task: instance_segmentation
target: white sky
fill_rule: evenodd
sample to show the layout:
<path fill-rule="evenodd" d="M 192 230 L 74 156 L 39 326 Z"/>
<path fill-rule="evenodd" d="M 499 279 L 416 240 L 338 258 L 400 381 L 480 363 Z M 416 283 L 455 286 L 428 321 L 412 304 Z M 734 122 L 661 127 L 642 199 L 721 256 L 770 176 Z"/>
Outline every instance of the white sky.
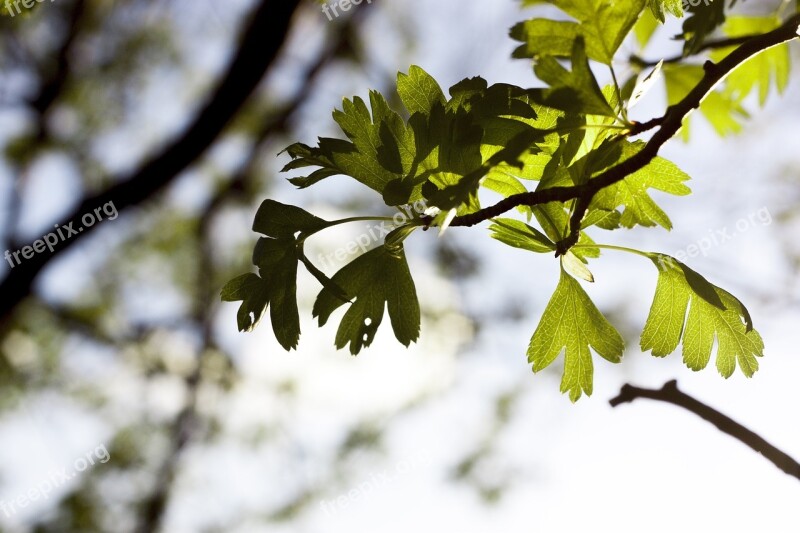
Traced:
<path fill-rule="evenodd" d="M 320 497 L 330 504 L 368 480 L 384 480 L 332 514 L 316 504 L 296 522 L 268 525 L 249 519 L 228 530 L 237 532 L 444 531 L 608 532 L 745 531 L 797 532 L 800 484 L 739 443 L 684 410 L 644 400 L 612 409 L 607 402 L 624 383 L 658 387 L 676 377 L 682 389 L 733 417 L 794 457 L 800 458 L 800 426 L 796 422 L 796 376 L 800 374 L 796 272 L 784 259 L 782 246 L 795 233 L 776 219 L 799 198 L 791 189 L 798 174 L 797 110 L 800 84 L 795 77 L 785 95 L 756 110 L 740 137 L 718 139 L 700 116 L 693 117 L 691 144 L 672 141 L 662 153 L 691 175 L 692 196 L 674 199 L 655 193 L 675 225 L 671 233 L 658 229 L 591 233 L 599 241 L 673 253 L 766 207 L 772 216 L 772 224 L 752 224 L 732 241 L 688 262 L 691 267 L 743 299 L 766 343 L 766 355 L 755 378 L 719 378 L 712 366 L 697 374 L 683 367 L 677 353 L 661 361 L 637 350 L 638 336 L 630 337 L 623 362 L 615 366 L 595 357 L 595 393 L 573 405 L 557 391 L 561 368 L 533 376 L 525 356 L 528 341 L 558 279 L 555 260 L 502 246 L 481 230 L 454 229 L 455 237 L 486 259 L 485 275 L 458 288 L 435 272 L 424 257 L 436 235 L 419 232 L 409 243 L 410 263 L 424 309 L 437 318 L 425 319 L 421 341 L 406 351 L 384 327 L 372 348 L 355 358 L 332 349 L 336 317 L 321 331 L 310 320 L 310 305 L 317 289 L 310 277 L 300 277 L 300 297 L 306 306 L 300 349 L 288 355 L 280 349 L 265 323 L 254 335 L 234 335 L 235 305 L 224 306 L 219 325 L 246 381 L 231 397 L 208 399 L 210 410 L 224 410 L 229 437 L 217 445 L 190 449 L 166 531 L 189 533 L 212 520 L 224 525 L 289 499 L 294 489 L 328 473 L 334 448 L 350 424 L 367 416 L 388 425 L 383 456 L 359 455 L 348 463 L 354 473 Z M 409 64 L 421 64 L 446 88 L 466 76 L 481 75 L 492 81 L 536 85 L 527 63 L 508 59 L 515 44 L 505 36 L 509 27 L 524 17 L 513 2 L 479 2 L 470 5 L 454 0 L 374 0 L 375 14 L 367 21 L 368 53 L 383 72 L 406 71 Z M 609 251 L 590 265 L 598 282 L 586 288 L 600 309 L 613 312 L 612 323 L 642 329 L 657 277 L 649 262 Z M 512 483 L 502 501 L 486 506 L 471 487 L 448 480 L 448 471 L 479 444 L 493 422 L 493 398 L 516 385 L 524 391 L 485 475 Z M 341 71 L 327 80 L 299 127 L 302 142 L 333 133 L 330 112 L 344 96 L 363 95 L 378 81 Z M 21 436 L 46 432 L 30 409 L 3 423 L 4 475 L 17 471 L 16 487 L 30 487 L 45 475 Z M 85 436 L 69 444 L 57 440 L 45 448 L 64 466 L 108 436 L 91 415 L 67 406 L 59 418 L 84 421 L 67 432 Z M 517 323 L 492 322 L 485 326 L 473 351 L 462 349 L 473 332 L 462 314 L 498 309 L 501 297 L 525 303 L 528 317 Z M 274 187 L 279 200 L 306 205 L 316 214 L 325 214 L 327 199 L 357 189 L 334 177 L 302 194 L 283 182 Z M 271 424 L 289 420 L 289 431 L 271 446 L 247 447 L 238 439 L 255 423 Z M 157 391 L 122 391 L 119 406 L 147 393 L 168 415 L 180 399 L 180 388 L 164 382 Z M 637 108 L 643 119 L 663 110 L 663 91 L 655 88 Z M 298 401 L 292 405 L 272 393 L 273 384 L 296 381 Z M 215 71 L 225 56 L 209 45 L 197 63 Z M 398 19 L 413 32 L 413 50 L 405 51 L 397 41 Z M 357 227 L 337 232 L 327 244 L 332 248 L 361 230 Z M 110 364 L 106 370 L 117 387 L 131 376 Z M 396 416 L 396 412 L 422 396 L 428 403 Z M 220 37 L 234 15 L 222 12 Z"/>

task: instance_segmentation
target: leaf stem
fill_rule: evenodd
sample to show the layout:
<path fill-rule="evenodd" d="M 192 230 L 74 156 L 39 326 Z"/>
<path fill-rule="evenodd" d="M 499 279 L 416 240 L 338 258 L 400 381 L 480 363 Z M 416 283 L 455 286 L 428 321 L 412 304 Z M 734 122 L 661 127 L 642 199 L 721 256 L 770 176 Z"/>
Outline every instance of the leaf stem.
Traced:
<path fill-rule="evenodd" d="M 297 238 L 298 243 L 303 243 L 309 237 L 323 230 L 339 225 L 347 223 L 365 221 L 393 221 L 393 218 L 389 217 L 369 216 L 361 216 L 357 217 L 351 217 L 327 222 L 327 224 L 312 231 L 301 233 Z"/>
<path fill-rule="evenodd" d="M 648 258 L 652 258 L 650 253 L 635 249 L 626 247 L 613 245 L 595 244 L 576 244 L 571 248 L 595 248 L 612 250 L 629 253 L 637 255 Z"/>
<path fill-rule="evenodd" d="M 342 224 L 354 222 L 367 221 L 393 221 L 392 217 L 365 216 L 364 216 L 357 217 L 353 217 L 332 221 L 327 224 L 325 228 L 331 227 Z"/>
<path fill-rule="evenodd" d="M 618 113 L 621 109 L 623 122 L 627 124 L 629 123 L 628 119 L 627 112 L 624 105 L 623 105 L 621 89 L 619 85 L 618 81 L 613 65 L 609 65 L 609 68 L 614 85 L 616 93 L 617 99 L 617 104 L 618 108 L 617 111 Z"/>

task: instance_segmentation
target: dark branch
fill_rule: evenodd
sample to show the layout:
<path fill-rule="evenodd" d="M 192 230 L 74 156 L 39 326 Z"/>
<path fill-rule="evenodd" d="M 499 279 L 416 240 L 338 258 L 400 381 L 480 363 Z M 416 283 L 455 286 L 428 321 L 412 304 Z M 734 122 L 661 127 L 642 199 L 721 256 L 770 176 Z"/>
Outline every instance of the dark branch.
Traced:
<path fill-rule="evenodd" d="M 695 88 L 680 102 L 669 107 L 665 115 L 659 119 L 644 124 L 650 126 L 660 122 L 660 127 L 642 150 L 632 157 L 609 169 L 582 185 L 566 187 L 556 187 L 513 195 L 494 205 L 470 214 L 454 218 L 450 226 L 471 226 L 500 215 L 520 205 L 534 206 L 554 201 L 564 202 L 574 199 L 580 200 L 571 218 L 569 236 L 558 244 L 557 255 L 563 254 L 577 242 L 580 232 L 580 224 L 595 194 L 602 189 L 618 182 L 648 165 L 658 154 L 660 148 L 680 130 L 683 121 L 728 74 L 750 58 L 767 49 L 798 38 L 798 28 L 800 24 L 800 13 L 790 18 L 778 29 L 749 39 L 725 58 L 718 64 L 707 62 L 704 76 Z"/>
<path fill-rule="evenodd" d="M 708 41 L 701 46 L 697 51 L 697 53 L 710 50 L 726 48 L 740 45 L 751 39 L 760 36 L 757 34 Z M 656 65 L 662 60 L 647 60 L 635 55 L 631 55 L 629 61 L 633 64 L 641 68 L 651 67 Z M 682 54 L 663 59 L 663 63 L 677 63 L 687 59 L 688 56 Z"/>
<path fill-rule="evenodd" d="M 628 384 L 623 386 L 618 396 L 608 401 L 612 407 L 631 402 L 638 398 L 644 398 L 669 403 L 683 408 L 693 413 L 714 425 L 718 429 L 745 444 L 771 462 L 782 471 L 789 475 L 800 479 L 800 464 L 787 454 L 769 443 L 757 434 L 716 410 L 679 390 L 676 381 L 672 380 L 666 383 L 660 390 L 639 388 Z"/>
<path fill-rule="evenodd" d="M 254 91 L 279 52 L 289 31 L 290 20 L 301 0 L 264 0 L 256 10 L 239 46 L 238 52 L 223 79 L 208 103 L 185 133 L 174 141 L 159 155 L 145 164 L 127 180 L 109 180 L 118 184 L 104 192 L 86 199 L 66 218 L 80 228 L 82 215 L 108 203 L 112 202 L 120 212 L 151 197 L 170 183 L 205 151 L 221 133 Z M 91 233 L 96 226 L 88 227 L 81 233 L 59 243 L 53 252 L 40 253 L 15 268 L 0 285 L 0 324 L 6 321 L 17 304 L 30 294 L 32 285 L 39 272 L 53 259 Z"/>
<path fill-rule="evenodd" d="M 81 25 L 81 20 L 84 14 L 86 6 L 85 0 L 76 0 L 70 9 L 68 25 L 64 41 L 60 47 L 53 66 L 49 75 L 43 79 L 42 85 L 36 97 L 32 100 L 31 105 L 40 115 L 39 137 L 43 137 L 45 127 L 43 123 L 46 115 L 53 104 L 61 94 L 68 80 L 70 73 L 70 56 L 80 33 Z"/>

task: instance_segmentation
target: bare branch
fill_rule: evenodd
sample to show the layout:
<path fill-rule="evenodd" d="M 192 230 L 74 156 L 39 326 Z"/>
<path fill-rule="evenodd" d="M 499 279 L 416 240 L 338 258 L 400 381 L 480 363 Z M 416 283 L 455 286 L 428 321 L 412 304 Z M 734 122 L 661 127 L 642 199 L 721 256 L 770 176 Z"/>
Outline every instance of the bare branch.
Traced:
<path fill-rule="evenodd" d="M 85 199 L 66 219 L 80 227 L 79 219 L 82 215 L 111 202 L 120 212 L 151 197 L 170 183 L 208 148 L 221 133 L 254 91 L 277 56 L 289 31 L 290 20 L 301 0 L 264 0 L 256 10 L 245 32 L 234 60 L 208 103 L 188 129 L 159 155 L 145 164 L 127 180 L 111 179 L 116 185 L 102 193 Z M 11 272 L 0 285 L 0 324 L 6 321 L 17 304 L 30 294 L 32 285 L 38 274 L 53 259 L 91 233 L 95 225 L 55 246 L 55 251 L 39 253 Z"/>
<path fill-rule="evenodd" d="M 618 396 L 608 401 L 612 407 L 631 402 L 638 398 L 644 398 L 669 403 L 683 408 L 693 413 L 714 425 L 718 429 L 745 444 L 771 462 L 782 471 L 789 475 L 800 479 L 800 464 L 787 454 L 769 443 L 757 434 L 716 410 L 679 390 L 676 380 L 668 381 L 661 389 L 648 389 L 640 388 L 627 384 L 623 386 Z"/>

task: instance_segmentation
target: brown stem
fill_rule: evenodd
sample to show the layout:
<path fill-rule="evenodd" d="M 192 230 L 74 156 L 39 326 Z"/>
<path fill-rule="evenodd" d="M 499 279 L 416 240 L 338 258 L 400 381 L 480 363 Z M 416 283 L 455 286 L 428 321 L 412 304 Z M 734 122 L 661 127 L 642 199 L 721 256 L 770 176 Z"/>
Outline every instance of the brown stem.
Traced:
<path fill-rule="evenodd" d="M 612 407 L 631 402 L 638 398 L 644 398 L 669 403 L 683 408 L 693 413 L 714 425 L 718 429 L 745 444 L 768 460 L 785 473 L 796 478 L 800 479 L 800 463 L 784 452 L 771 444 L 757 434 L 716 410 L 679 390 L 676 380 L 668 381 L 661 389 L 644 389 L 627 384 L 622 387 L 619 395 L 609 401 Z"/>
<path fill-rule="evenodd" d="M 757 34 L 752 35 L 747 35 L 731 38 L 707 41 L 696 52 L 732 47 L 740 45 L 751 39 L 760 36 Z M 650 60 L 644 59 L 636 55 L 631 55 L 629 59 L 631 63 L 643 68 L 650 67 L 657 65 L 661 60 Z M 688 57 L 682 54 L 663 59 L 663 63 L 677 63 L 686 59 Z"/>

